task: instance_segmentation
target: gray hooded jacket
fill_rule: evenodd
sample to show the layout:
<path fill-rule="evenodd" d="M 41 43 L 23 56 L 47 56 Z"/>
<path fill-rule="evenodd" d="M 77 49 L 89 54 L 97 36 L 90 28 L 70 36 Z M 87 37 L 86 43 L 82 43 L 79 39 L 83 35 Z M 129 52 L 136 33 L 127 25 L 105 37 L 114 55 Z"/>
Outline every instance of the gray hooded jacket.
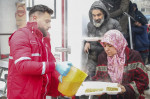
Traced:
<path fill-rule="evenodd" d="M 92 5 L 89 11 L 89 13 L 90 23 L 89 21 L 87 28 L 88 26 L 88 37 L 102 37 L 107 31 L 112 29 L 116 29 L 120 31 L 121 31 L 121 27 L 118 21 L 114 19 L 110 18 L 110 16 L 104 4 L 100 1 L 95 1 Z M 103 48 L 99 42 L 90 42 L 90 48 L 88 57 L 87 66 L 86 64 L 89 74 L 89 76 L 92 75 L 94 74 L 92 73 L 93 74 L 89 73 L 95 71 L 95 68 L 97 64 L 98 55 L 103 51 Z M 98 8 L 103 10 L 105 14 L 104 19 L 104 21 L 100 27 L 95 27 L 93 24 L 92 9 L 94 8 Z"/>

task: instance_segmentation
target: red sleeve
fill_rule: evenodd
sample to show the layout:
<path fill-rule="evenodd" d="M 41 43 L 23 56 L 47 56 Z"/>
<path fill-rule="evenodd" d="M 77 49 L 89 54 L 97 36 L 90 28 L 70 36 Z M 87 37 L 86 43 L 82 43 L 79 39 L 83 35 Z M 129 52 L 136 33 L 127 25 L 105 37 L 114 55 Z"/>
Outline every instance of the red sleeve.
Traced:
<path fill-rule="evenodd" d="M 132 66 L 136 66 L 136 68 L 132 70 L 134 72 L 129 74 L 131 75 L 128 76 L 133 76 L 133 80 L 129 83 L 128 84 L 124 84 L 125 87 L 128 87 L 128 89 L 130 88 L 137 94 L 139 94 L 140 93 L 141 95 L 148 86 L 149 84 L 149 81 L 147 71 L 145 66 L 143 62 L 139 53 L 139 52 L 132 50 L 132 53 L 128 54 L 130 55 L 130 57 L 128 61 L 130 64 L 131 65 L 132 63 Z M 131 71 L 130 69 L 129 73 Z"/>
<path fill-rule="evenodd" d="M 60 96 L 61 94 L 58 90 L 59 81 L 58 78 L 60 74 L 56 71 L 55 71 L 51 73 L 48 73 L 48 77 L 50 78 L 50 85 L 48 85 L 47 90 L 47 94 L 50 96 L 57 97 L 55 96 Z"/>
<path fill-rule="evenodd" d="M 43 70 L 43 64 L 45 67 L 44 73 L 46 73 L 51 72 L 55 70 L 55 66 L 54 62 L 44 62 L 46 63 L 33 61 L 31 59 L 31 49 L 29 40 L 28 36 L 29 35 L 21 31 L 17 31 L 19 32 L 14 33 L 9 42 L 10 46 L 11 55 L 12 55 L 15 65 L 15 66 L 18 71 L 19 72 L 23 74 L 36 75 L 41 75 Z M 22 61 L 17 61 L 18 59 Z M 22 59 L 23 57 L 23 61 Z"/>

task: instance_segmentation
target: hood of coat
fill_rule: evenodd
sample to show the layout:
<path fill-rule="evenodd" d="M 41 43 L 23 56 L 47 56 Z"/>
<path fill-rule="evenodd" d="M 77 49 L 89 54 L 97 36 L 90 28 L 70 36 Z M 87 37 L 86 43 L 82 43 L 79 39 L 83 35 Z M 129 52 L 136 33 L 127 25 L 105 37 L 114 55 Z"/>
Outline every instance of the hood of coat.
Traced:
<path fill-rule="evenodd" d="M 136 11 L 138 11 L 138 8 L 136 3 L 133 3 L 132 6 L 136 8 Z"/>
<path fill-rule="evenodd" d="M 109 13 L 105 5 L 100 1 L 95 1 L 92 5 L 89 11 L 89 15 L 90 21 L 93 25 L 93 23 L 92 10 L 93 8 L 97 8 L 101 9 L 105 12 L 104 21 L 103 23 L 101 24 L 105 23 L 106 20 L 107 21 L 110 17 Z"/>

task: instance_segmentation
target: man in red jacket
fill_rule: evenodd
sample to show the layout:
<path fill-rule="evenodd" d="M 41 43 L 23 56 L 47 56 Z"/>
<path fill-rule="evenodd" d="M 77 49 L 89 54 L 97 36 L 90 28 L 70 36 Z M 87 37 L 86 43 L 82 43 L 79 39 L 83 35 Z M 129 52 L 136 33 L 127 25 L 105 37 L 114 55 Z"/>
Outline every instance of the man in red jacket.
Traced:
<path fill-rule="evenodd" d="M 49 39 L 48 31 L 50 27 L 51 18 L 51 14 L 53 14 L 53 10 L 52 10 L 46 6 L 42 5 L 36 5 L 31 8 L 31 9 L 29 13 L 29 21 L 26 26 L 27 27 L 21 28 L 19 29 L 12 34 L 9 39 L 10 51 L 9 64 L 7 85 L 8 83 L 7 89 L 7 93 L 8 99 L 46 99 L 46 95 L 52 96 L 55 97 L 60 95 L 60 94 L 57 89 L 58 89 L 58 85 L 59 81 L 58 78 L 62 78 L 62 76 L 66 76 L 69 71 L 72 64 L 68 62 L 55 62 L 55 59 L 51 52 L 50 37 Z"/>

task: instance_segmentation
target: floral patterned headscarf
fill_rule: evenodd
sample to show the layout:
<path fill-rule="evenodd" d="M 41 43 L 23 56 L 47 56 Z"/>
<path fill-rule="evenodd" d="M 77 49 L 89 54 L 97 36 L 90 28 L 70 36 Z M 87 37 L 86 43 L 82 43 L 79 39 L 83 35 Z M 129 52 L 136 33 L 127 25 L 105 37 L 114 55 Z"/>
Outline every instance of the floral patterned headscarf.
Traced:
<path fill-rule="evenodd" d="M 108 69 L 108 73 L 110 76 L 112 80 L 112 82 L 116 83 L 120 83 L 122 82 L 122 78 L 124 69 L 125 59 L 126 55 L 125 57 L 125 49 L 127 45 L 128 45 L 126 40 L 123 35 L 122 35 L 120 31 L 116 30 L 110 30 L 104 34 L 104 36 L 101 41 L 102 46 L 104 47 L 103 44 L 104 42 L 112 45 L 116 48 L 117 52 L 117 54 L 116 54 L 112 57 L 107 56 L 108 64 L 107 63 Z"/>

